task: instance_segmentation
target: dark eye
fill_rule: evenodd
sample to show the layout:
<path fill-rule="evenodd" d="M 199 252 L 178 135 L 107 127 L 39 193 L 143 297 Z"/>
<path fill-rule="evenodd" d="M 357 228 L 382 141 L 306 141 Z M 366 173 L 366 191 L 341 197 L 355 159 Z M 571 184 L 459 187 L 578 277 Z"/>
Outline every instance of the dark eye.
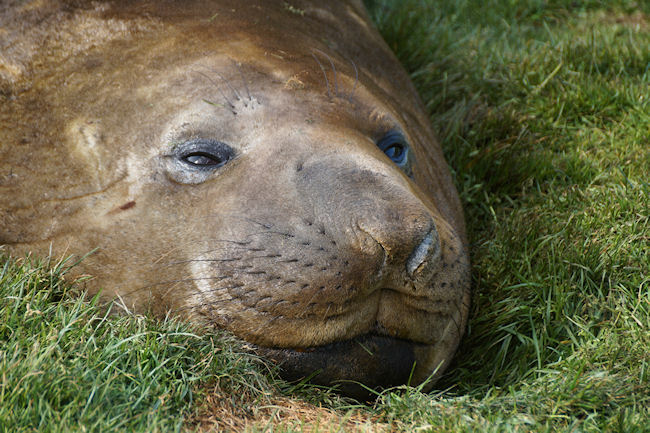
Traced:
<path fill-rule="evenodd" d="M 377 142 L 377 146 L 396 164 L 399 166 L 403 166 L 407 163 L 408 157 L 408 145 L 404 137 L 400 132 L 395 131 L 391 131 Z"/>
<path fill-rule="evenodd" d="M 213 170 L 224 165 L 232 159 L 234 155 L 233 151 L 227 144 L 213 140 L 195 140 L 183 143 L 176 148 L 175 153 L 178 159 L 188 167 L 201 170 Z"/>
<path fill-rule="evenodd" d="M 406 152 L 404 146 L 401 144 L 394 144 L 384 150 L 385 153 L 390 159 L 399 164 L 404 158 Z"/>
<path fill-rule="evenodd" d="M 204 152 L 194 152 L 182 157 L 182 160 L 189 164 L 196 166 L 215 168 L 219 167 L 225 164 L 227 161 L 216 155 L 212 155 Z"/>

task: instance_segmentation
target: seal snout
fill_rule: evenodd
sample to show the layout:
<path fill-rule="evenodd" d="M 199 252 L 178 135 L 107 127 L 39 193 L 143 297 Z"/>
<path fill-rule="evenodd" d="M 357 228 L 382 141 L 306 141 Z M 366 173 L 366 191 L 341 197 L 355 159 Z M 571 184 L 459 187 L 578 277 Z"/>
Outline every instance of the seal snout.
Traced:
<path fill-rule="evenodd" d="M 410 278 L 416 278 L 423 271 L 427 264 L 431 264 L 439 258 L 440 254 L 440 244 L 437 231 L 433 226 L 425 236 L 419 245 L 417 245 L 406 262 L 406 269 Z"/>

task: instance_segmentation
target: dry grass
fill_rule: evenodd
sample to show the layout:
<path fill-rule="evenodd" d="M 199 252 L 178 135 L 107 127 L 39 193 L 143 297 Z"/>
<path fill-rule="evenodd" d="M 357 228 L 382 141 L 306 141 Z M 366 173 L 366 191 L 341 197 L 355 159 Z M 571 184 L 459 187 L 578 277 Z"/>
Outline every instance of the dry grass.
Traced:
<path fill-rule="evenodd" d="M 396 430 L 396 425 L 381 422 L 383 415 L 370 413 L 367 408 L 361 409 L 335 410 L 301 400 L 275 395 L 262 397 L 249 395 L 237 396 L 215 389 L 205 392 L 205 399 L 196 416 L 187 423 L 189 431 L 209 432 L 226 431 L 248 432 L 269 431 L 332 432 L 386 432 Z"/>

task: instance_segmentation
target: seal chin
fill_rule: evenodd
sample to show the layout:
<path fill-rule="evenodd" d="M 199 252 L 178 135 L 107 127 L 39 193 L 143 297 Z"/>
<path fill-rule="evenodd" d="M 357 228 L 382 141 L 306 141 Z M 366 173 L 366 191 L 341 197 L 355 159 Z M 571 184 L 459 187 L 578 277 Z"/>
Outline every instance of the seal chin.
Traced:
<path fill-rule="evenodd" d="M 321 346 L 299 349 L 255 347 L 257 353 L 279 364 L 282 378 L 290 381 L 310 377 L 310 383 L 329 386 L 336 385 L 341 393 L 363 401 L 372 397 L 371 389 L 381 389 L 408 383 L 415 367 L 416 355 L 425 345 L 373 333 L 368 333 L 350 339 Z"/>

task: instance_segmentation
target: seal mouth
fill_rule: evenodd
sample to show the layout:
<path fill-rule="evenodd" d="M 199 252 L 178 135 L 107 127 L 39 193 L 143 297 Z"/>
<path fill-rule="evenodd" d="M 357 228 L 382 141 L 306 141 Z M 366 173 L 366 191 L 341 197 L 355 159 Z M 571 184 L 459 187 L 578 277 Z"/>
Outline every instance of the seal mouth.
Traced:
<path fill-rule="evenodd" d="M 291 381 L 309 377 L 311 383 L 330 386 L 337 385 L 339 392 L 358 399 L 368 399 L 373 395 L 369 389 L 381 389 L 408 383 L 415 366 L 415 348 L 426 345 L 373 333 L 368 333 L 343 341 L 303 349 L 271 348 L 255 346 L 255 352 L 279 364 L 281 376 L 285 379 Z"/>

